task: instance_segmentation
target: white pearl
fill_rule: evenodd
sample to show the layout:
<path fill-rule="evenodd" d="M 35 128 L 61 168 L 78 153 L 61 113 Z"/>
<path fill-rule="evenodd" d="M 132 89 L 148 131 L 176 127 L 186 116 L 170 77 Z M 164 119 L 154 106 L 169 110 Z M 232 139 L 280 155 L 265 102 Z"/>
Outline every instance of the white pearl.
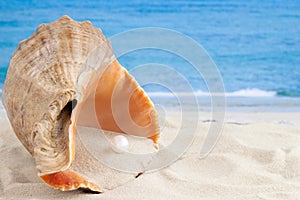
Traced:
<path fill-rule="evenodd" d="M 125 151 L 127 151 L 129 144 L 128 140 L 125 136 L 121 135 L 118 135 L 114 137 L 112 142 L 113 144 L 112 149 L 117 153 L 121 153 Z"/>

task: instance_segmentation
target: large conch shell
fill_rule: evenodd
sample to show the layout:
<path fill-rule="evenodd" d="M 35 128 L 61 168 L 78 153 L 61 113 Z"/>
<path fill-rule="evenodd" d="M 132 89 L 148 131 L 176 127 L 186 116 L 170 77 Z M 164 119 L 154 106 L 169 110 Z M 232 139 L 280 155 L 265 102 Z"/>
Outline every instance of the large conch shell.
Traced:
<path fill-rule="evenodd" d="M 159 135 L 159 128 L 155 109 L 153 104 L 139 85 L 118 62 L 113 55 L 109 41 L 105 38 L 100 29 L 95 28 L 89 21 L 78 23 L 67 16 L 63 16 L 58 20 L 46 25 L 42 24 L 30 38 L 21 42 L 11 59 L 3 90 L 3 103 L 14 131 L 21 142 L 35 159 L 38 174 L 43 181 L 50 186 L 62 190 L 74 190 L 80 188 L 84 188 L 97 192 L 102 192 L 101 188 L 77 173 L 69 169 L 75 154 L 75 146 L 76 124 L 129 134 L 151 138 L 156 145 Z M 90 119 L 90 113 L 95 113 L 96 120 Z"/>

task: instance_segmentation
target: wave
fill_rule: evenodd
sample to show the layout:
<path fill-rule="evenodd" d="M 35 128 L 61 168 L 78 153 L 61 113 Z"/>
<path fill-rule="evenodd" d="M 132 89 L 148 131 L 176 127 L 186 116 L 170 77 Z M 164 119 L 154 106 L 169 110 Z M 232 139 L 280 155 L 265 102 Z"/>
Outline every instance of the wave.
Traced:
<path fill-rule="evenodd" d="M 178 96 L 191 96 L 193 95 L 201 97 L 210 96 L 220 96 L 224 95 L 227 97 L 273 97 L 277 96 L 290 97 L 300 97 L 300 92 L 296 92 L 290 91 L 292 92 L 286 91 L 267 91 L 255 88 L 251 88 L 253 89 L 243 89 L 231 92 L 225 92 L 224 94 L 218 93 L 212 93 L 206 92 L 199 90 L 193 93 L 179 92 L 175 93 L 169 92 L 147 92 L 147 94 L 151 97 L 173 97 L 177 95 Z M 1 99 L 2 93 L 2 89 L 0 86 L 0 101 Z"/>
<path fill-rule="evenodd" d="M 193 95 L 198 96 L 220 96 L 224 95 L 227 97 L 273 97 L 277 96 L 277 92 L 275 91 L 267 91 L 255 88 L 251 88 L 253 89 L 244 89 L 231 92 L 225 92 L 224 94 L 220 93 L 213 93 L 205 92 L 200 90 L 193 93 L 188 93 L 180 92 L 176 93 L 166 92 L 150 92 L 148 93 L 150 97 L 170 97 L 178 95 L 179 96 L 189 96 Z"/>
<path fill-rule="evenodd" d="M 273 97 L 277 95 L 277 92 L 275 91 L 268 91 L 262 90 L 255 88 L 251 89 L 244 89 L 232 92 L 226 93 L 226 96 L 241 97 Z"/>

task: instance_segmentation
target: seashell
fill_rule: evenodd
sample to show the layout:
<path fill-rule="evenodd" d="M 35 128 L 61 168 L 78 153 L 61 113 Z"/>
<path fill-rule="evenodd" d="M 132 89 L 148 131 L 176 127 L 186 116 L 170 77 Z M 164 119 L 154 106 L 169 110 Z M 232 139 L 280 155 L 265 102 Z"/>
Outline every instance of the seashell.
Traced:
<path fill-rule="evenodd" d="M 153 104 L 143 90 L 128 72 L 118 62 L 114 56 L 108 39 L 102 34 L 101 30 L 96 28 L 89 22 L 76 22 L 66 15 L 51 23 L 40 25 L 34 34 L 26 40 L 21 42 L 11 58 L 2 96 L 9 120 L 17 137 L 34 158 L 39 177 L 51 187 L 62 190 L 74 190 L 80 188 L 84 188 L 97 192 L 102 192 L 101 188 L 76 172 L 69 169 L 75 154 L 76 124 L 129 134 L 151 138 L 156 145 L 159 135 L 159 128 L 155 109 Z M 95 113 L 95 118 L 91 117 L 91 113 Z"/>

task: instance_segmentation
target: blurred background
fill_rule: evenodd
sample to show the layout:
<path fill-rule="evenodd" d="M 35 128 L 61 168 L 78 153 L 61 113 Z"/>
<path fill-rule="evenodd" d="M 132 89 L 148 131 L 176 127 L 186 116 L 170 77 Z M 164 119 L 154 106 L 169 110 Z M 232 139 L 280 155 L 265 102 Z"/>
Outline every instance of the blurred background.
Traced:
<path fill-rule="evenodd" d="M 100 28 L 107 37 L 132 29 L 146 27 L 161 27 L 175 30 L 184 34 L 195 40 L 206 50 L 213 60 L 221 73 L 226 91 L 228 107 L 233 110 L 247 109 L 257 111 L 300 111 L 300 1 L 286 0 L 263 1 L 255 0 L 242 1 L 232 0 L 227 1 L 219 0 L 205 0 L 195 1 L 191 0 L 161 1 L 157 0 L 127 1 L 61 1 L 55 0 L 46 2 L 33 0 L 15 1 L 4 0 L 0 2 L 0 93 L 3 85 L 10 58 L 20 41 L 30 36 L 41 23 L 48 23 L 57 19 L 64 15 L 68 15 L 72 18 L 79 21 L 90 20 L 95 26 Z M 172 67 L 184 75 L 189 81 L 199 97 L 203 109 L 209 108 L 208 92 L 205 83 L 197 73 L 193 73 L 192 66 L 182 58 L 163 51 L 143 50 L 137 52 L 133 52 L 120 58 L 120 63 L 129 70 L 137 66 L 148 63 L 161 63 Z M 169 92 L 156 88 L 150 88 L 148 92 Z M 164 98 L 169 95 L 163 95 L 159 98 Z"/>

